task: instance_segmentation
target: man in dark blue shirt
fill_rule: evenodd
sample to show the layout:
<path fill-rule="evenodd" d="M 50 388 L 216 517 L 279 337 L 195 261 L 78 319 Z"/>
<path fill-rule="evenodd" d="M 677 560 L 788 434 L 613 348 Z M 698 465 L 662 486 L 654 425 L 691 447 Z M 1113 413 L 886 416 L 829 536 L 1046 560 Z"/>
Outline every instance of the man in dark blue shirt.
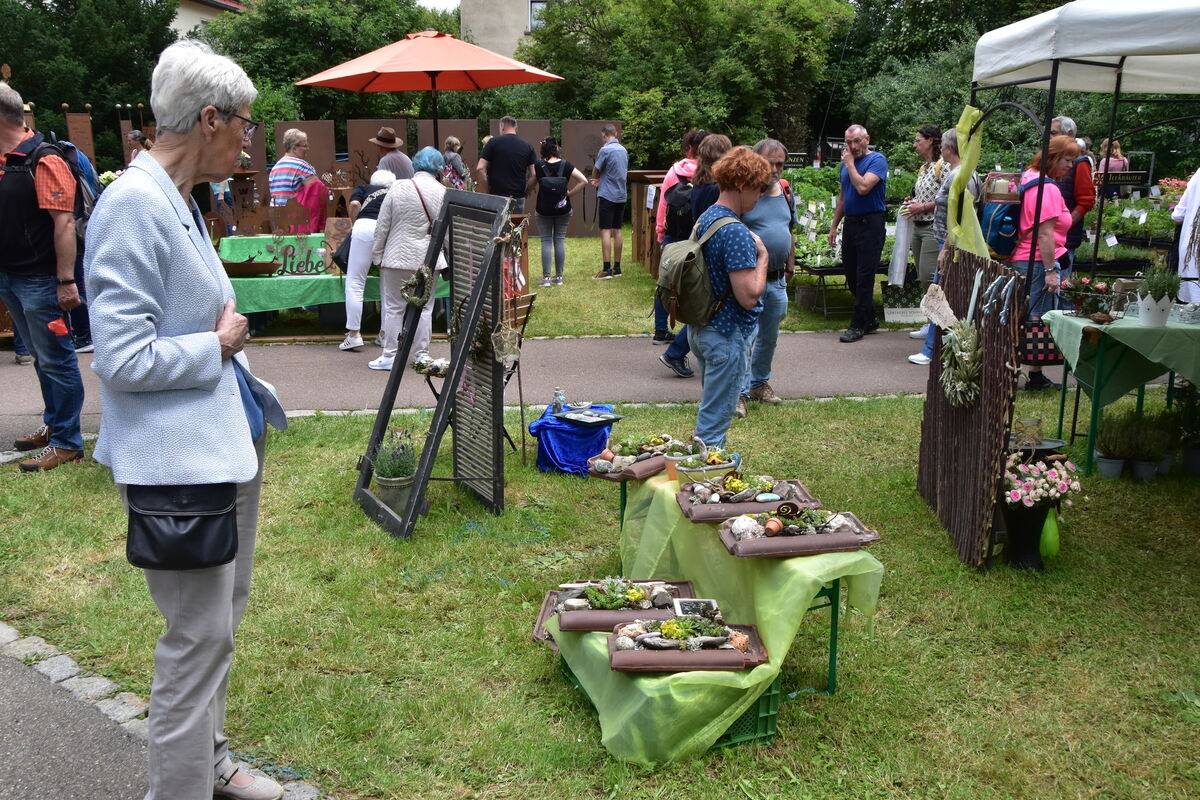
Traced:
<path fill-rule="evenodd" d="M 869 151 L 869 134 L 863 126 L 855 124 L 846 130 L 840 177 L 841 187 L 829 235 L 830 247 L 836 247 L 838 226 L 844 220 L 842 251 L 844 274 L 855 299 L 853 315 L 850 326 L 839 338 L 844 343 L 856 342 L 880 326 L 873 299 L 875 275 L 879 265 L 885 238 L 885 203 L 888 166 L 886 159 L 881 153 Z"/>

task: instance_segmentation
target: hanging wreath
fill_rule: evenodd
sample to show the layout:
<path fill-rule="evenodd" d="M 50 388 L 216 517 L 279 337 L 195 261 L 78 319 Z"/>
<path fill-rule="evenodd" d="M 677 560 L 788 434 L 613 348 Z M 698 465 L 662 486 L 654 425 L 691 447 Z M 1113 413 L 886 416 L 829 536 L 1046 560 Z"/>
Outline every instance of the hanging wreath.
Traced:
<path fill-rule="evenodd" d="M 941 357 L 942 365 L 940 380 L 944 392 L 951 405 L 962 408 L 972 406 L 980 397 L 980 381 L 982 370 L 982 350 L 977 328 L 971 320 L 958 320 L 943 336 Z"/>
<path fill-rule="evenodd" d="M 432 297 L 434 281 L 432 272 L 428 265 L 422 265 L 400 288 L 400 297 L 409 304 L 424 308 Z"/>

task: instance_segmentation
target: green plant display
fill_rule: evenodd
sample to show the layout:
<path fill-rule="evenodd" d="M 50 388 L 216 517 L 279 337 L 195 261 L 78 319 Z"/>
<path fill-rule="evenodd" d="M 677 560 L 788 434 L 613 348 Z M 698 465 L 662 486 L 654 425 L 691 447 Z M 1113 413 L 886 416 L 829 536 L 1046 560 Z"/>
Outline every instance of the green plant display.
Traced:
<path fill-rule="evenodd" d="M 1147 272 L 1138 288 L 1138 297 L 1148 297 L 1157 302 L 1165 298 L 1176 298 L 1179 292 L 1180 280 L 1178 273 L 1172 272 L 1160 265 Z"/>
<path fill-rule="evenodd" d="M 412 432 L 403 428 L 391 428 L 380 445 L 373 460 L 373 471 L 378 477 L 389 478 L 407 477 L 415 474 L 418 452 L 415 447 Z"/>
<path fill-rule="evenodd" d="M 645 589 L 624 579 L 609 577 L 601 581 L 598 585 L 585 587 L 584 592 L 592 607 L 599 610 L 616 610 L 624 608 L 637 608 L 646 597 Z"/>
<path fill-rule="evenodd" d="M 647 630 L 657 630 L 666 639 L 676 640 L 680 641 L 680 649 L 686 649 L 686 640 L 692 638 L 700 636 L 711 637 L 718 637 L 726 635 L 726 628 L 723 623 L 697 615 L 684 615 L 662 621 L 656 626 L 647 625 Z"/>

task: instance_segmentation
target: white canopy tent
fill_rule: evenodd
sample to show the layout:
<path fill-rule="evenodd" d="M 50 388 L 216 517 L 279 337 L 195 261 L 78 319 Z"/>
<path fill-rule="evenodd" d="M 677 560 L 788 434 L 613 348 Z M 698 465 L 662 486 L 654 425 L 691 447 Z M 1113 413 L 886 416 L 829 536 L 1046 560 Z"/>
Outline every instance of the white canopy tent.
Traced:
<path fill-rule="evenodd" d="M 1200 94 L 1200 0 L 1079 0 L 987 33 L 977 41 L 973 79 L 980 87 L 1017 83 L 1030 87 L 1050 88 L 1049 75 L 1058 60 L 1057 89 L 1102 92 L 1143 92 L 1182 94 Z"/>

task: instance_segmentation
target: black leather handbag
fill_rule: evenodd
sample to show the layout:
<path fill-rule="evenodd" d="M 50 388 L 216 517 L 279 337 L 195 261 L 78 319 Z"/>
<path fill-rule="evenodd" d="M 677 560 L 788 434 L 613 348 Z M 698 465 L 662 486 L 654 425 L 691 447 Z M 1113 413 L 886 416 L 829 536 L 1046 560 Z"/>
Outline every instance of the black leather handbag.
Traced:
<path fill-rule="evenodd" d="M 186 485 L 127 485 L 126 492 L 128 511 L 127 558 L 132 565 L 143 569 L 166 570 L 187 570 L 207 568 L 228 563 L 236 557 L 238 546 L 236 514 L 237 483 Z"/>

